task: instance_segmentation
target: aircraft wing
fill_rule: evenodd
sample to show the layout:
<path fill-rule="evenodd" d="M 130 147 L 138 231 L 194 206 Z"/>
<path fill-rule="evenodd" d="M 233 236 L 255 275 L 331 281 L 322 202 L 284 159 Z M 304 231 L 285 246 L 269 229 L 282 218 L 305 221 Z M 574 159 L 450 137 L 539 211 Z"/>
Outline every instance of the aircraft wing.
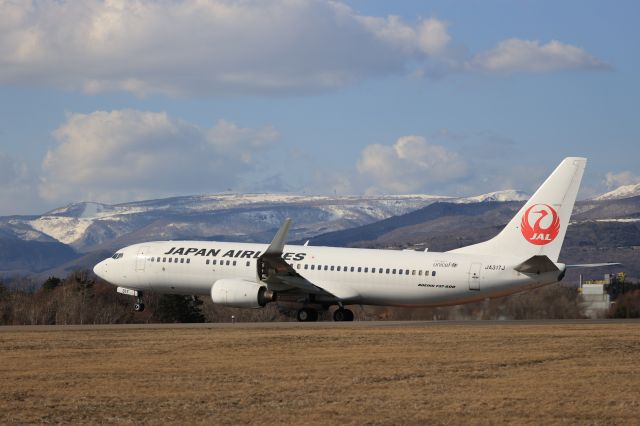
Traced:
<path fill-rule="evenodd" d="M 306 293 L 331 296 L 332 297 L 337 297 L 323 288 L 314 284 L 296 272 L 293 267 L 286 262 L 282 257 L 284 247 L 292 219 L 286 219 L 283 223 L 265 252 L 257 259 L 257 281 L 265 283 L 270 290 L 277 291 L 283 291 L 296 289 L 304 291 Z"/>

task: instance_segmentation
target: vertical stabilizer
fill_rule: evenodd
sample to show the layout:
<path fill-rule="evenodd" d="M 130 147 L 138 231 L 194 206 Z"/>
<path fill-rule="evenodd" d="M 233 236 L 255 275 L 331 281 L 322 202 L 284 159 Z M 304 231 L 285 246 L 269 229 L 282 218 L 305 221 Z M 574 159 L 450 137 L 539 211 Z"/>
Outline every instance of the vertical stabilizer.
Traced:
<path fill-rule="evenodd" d="M 485 242 L 450 251 L 457 253 L 466 253 L 496 255 L 511 255 L 525 259 L 538 255 L 545 255 L 553 261 L 557 262 L 584 171 L 587 162 L 586 158 L 574 157 L 567 157 L 560 164 L 503 230 L 494 238 Z"/>

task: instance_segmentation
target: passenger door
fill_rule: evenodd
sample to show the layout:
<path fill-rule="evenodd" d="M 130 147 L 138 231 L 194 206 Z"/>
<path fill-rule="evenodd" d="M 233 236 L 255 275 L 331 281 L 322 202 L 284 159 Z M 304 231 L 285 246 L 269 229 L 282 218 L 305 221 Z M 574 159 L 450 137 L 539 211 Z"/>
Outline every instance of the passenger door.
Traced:
<path fill-rule="evenodd" d="M 148 248 L 147 246 L 140 247 L 136 258 L 136 271 L 144 271 L 145 269 L 146 260 Z"/>

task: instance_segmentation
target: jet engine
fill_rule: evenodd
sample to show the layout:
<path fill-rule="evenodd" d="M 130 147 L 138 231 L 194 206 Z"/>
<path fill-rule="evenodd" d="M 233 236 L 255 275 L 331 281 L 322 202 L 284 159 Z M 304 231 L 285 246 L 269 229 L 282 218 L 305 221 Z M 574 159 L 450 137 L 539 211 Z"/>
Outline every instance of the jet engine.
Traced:
<path fill-rule="evenodd" d="M 215 282 L 211 289 L 211 296 L 213 303 L 231 307 L 244 308 L 258 308 L 263 307 L 269 302 L 275 301 L 276 297 L 275 293 L 269 290 L 265 287 L 256 283 L 237 279 L 220 279 Z"/>

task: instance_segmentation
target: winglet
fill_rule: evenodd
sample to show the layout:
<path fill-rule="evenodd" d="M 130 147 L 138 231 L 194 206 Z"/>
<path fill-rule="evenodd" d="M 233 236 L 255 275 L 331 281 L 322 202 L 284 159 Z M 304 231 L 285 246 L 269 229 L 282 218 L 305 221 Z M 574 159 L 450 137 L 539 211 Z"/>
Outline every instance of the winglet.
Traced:
<path fill-rule="evenodd" d="M 288 233 L 291 223 L 291 218 L 286 218 L 267 249 L 264 253 L 263 256 L 277 255 L 278 256 L 282 255 L 284 247 Z"/>

